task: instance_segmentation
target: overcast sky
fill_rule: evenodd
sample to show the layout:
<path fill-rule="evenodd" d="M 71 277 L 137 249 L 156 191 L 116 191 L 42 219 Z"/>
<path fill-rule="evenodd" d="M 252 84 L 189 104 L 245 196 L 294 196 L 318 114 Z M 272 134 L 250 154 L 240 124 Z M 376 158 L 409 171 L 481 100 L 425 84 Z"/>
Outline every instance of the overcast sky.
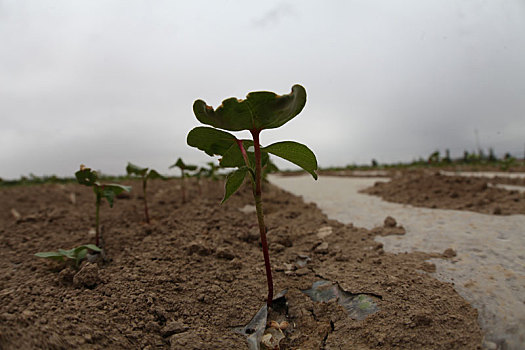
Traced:
<path fill-rule="evenodd" d="M 167 169 L 180 155 L 186 162 L 203 164 L 210 160 L 205 154 L 186 145 L 186 133 L 199 124 L 192 112 L 193 100 L 200 98 L 216 108 L 225 97 L 244 97 L 250 91 L 266 90 L 287 94 L 296 82 L 304 86 L 309 96 L 303 112 L 282 128 L 264 131 L 260 140 L 264 144 L 287 139 L 305 143 L 315 152 L 321 167 L 357 163 L 409 161 L 449 147 L 454 157 L 476 148 L 475 129 L 482 148 L 494 147 L 497 153 L 512 152 L 522 158 L 525 144 L 525 0 L 484 1 L 480 0 L 244 1 L 101 1 L 0 0 L 0 178 L 14 178 L 26 174 L 72 176 L 81 163 L 109 174 L 124 174 L 127 161 L 175 175 L 176 171 Z"/>

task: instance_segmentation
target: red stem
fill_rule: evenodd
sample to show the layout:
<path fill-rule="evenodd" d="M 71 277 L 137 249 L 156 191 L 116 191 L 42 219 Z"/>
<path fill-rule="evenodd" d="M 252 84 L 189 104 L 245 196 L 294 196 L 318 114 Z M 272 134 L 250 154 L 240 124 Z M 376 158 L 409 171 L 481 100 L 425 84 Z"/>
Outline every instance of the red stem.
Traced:
<path fill-rule="evenodd" d="M 264 223 L 264 217 L 262 205 L 261 175 L 262 170 L 261 157 L 261 153 L 259 139 L 260 130 L 255 129 L 251 131 L 254 143 L 255 167 L 255 180 L 254 195 L 261 240 L 262 247 L 265 265 L 268 288 L 267 306 L 271 307 L 273 299 L 273 282 L 267 242 L 266 233 L 266 227 Z"/>
<path fill-rule="evenodd" d="M 243 158 L 247 167 L 250 167 L 249 160 L 246 151 L 243 146 L 243 141 L 238 139 L 236 139 L 236 142 L 241 151 Z"/>

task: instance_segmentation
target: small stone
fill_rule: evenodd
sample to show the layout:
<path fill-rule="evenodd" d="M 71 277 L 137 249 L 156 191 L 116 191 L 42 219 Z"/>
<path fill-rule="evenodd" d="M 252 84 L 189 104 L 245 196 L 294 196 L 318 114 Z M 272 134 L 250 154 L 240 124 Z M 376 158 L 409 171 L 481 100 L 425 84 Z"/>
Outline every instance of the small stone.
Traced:
<path fill-rule="evenodd" d="M 241 208 L 239 208 L 239 211 L 244 212 L 242 213 L 248 214 L 256 212 L 256 207 L 248 204 Z"/>
<path fill-rule="evenodd" d="M 19 221 L 21 219 L 21 215 L 16 209 L 12 208 L 10 211 L 11 214 L 16 221 Z"/>
<path fill-rule="evenodd" d="M 100 281 L 98 270 L 98 266 L 99 265 L 87 262 L 74 276 L 73 279 L 73 283 L 75 287 L 84 287 L 91 288 L 98 284 Z"/>
<path fill-rule="evenodd" d="M 70 193 L 69 198 L 69 199 L 71 203 L 71 204 L 75 205 L 76 203 L 76 195 L 74 192 Z"/>
<path fill-rule="evenodd" d="M 328 253 L 328 247 L 329 247 L 327 242 L 324 242 L 320 244 L 315 248 L 315 252 L 320 254 L 324 254 Z"/>
<path fill-rule="evenodd" d="M 451 248 L 449 248 L 445 250 L 442 255 L 446 258 L 452 258 L 457 256 L 457 253 Z"/>
<path fill-rule="evenodd" d="M 392 217 L 391 216 L 387 216 L 384 221 L 384 227 L 395 227 L 397 224 L 396 220 Z"/>
<path fill-rule="evenodd" d="M 325 226 L 318 229 L 317 236 L 319 239 L 323 239 L 332 234 L 333 230 L 331 226 Z"/>

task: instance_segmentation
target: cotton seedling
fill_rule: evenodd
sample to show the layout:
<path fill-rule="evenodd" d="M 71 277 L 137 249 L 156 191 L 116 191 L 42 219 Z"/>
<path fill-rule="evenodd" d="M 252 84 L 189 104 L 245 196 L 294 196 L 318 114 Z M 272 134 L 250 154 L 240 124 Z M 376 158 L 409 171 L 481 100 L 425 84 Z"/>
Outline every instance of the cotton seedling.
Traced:
<path fill-rule="evenodd" d="M 185 176 L 186 178 L 187 174 L 186 171 L 194 171 L 198 168 L 196 167 L 198 166 L 185 164 L 181 158 L 178 158 L 176 162 L 168 168 L 171 168 L 178 167 L 181 171 L 181 178 L 182 196 L 182 200 L 184 204 L 186 201 Z"/>
<path fill-rule="evenodd" d="M 75 176 L 79 184 L 92 187 L 96 197 L 96 212 L 95 216 L 96 236 L 96 241 L 95 245 L 99 247 L 100 233 L 100 220 L 99 213 L 102 200 L 104 197 L 112 208 L 113 206 L 115 197 L 123 192 L 130 192 L 131 187 L 117 184 L 101 184 L 98 180 L 98 176 L 96 172 L 81 165 L 80 170 L 75 173 Z"/>
<path fill-rule="evenodd" d="M 205 177 L 214 181 L 218 180 L 218 177 L 216 173 L 219 168 L 214 162 L 207 162 L 208 168 L 202 168 L 204 171 Z"/>
<path fill-rule="evenodd" d="M 67 261 L 73 261 L 75 268 L 79 267 L 80 263 L 86 256 L 89 250 L 97 252 L 101 252 L 101 249 L 95 245 L 91 244 L 82 245 L 72 249 L 68 250 L 58 249 L 58 251 L 44 252 L 39 252 L 35 254 L 35 256 L 49 259 L 62 262 Z"/>
<path fill-rule="evenodd" d="M 149 213 L 147 199 L 147 184 L 148 180 L 153 179 L 159 179 L 166 180 L 166 178 L 153 169 L 139 167 L 133 164 L 128 162 L 126 169 L 127 175 L 132 175 L 139 176 L 142 180 L 143 197 L 145 217 L 146 223 L 150 223 Z"/>
<path fill-rule="evenodd" d="M 305 145 L 291 141 L 278 142 L 265 147 L 260 146 L 260 135 L 262 130 L 277 128 L 285 124 L 301 112 L 306 102 L 306 91 L 301 85 L 294 85 L 290 94 L 279 96 L 272 92 L 261 91 L 249 93 L 245 99 L 230 98 L 223 101 L 221 105 L 215 109 L 201 100 L 195 101 L 193 105 L 194 114 L 200 122 L 212 127 L 197 127 L 190 131 L 187 137 L 187 144 L 197 148 L 212 156 L 221 155 L 220 165 L 224 167 L 237 168 L 227 176 L 225 188 L 224 202 L 237 191 L 247 177 L 252 181 L 253 191 L 264 259 L 268 288 L 267 306 L 271 306 L 273 298 L 273 284 L 262 202 L 262 168 L 268 164 L 269 154 L 283 158 L 301 167 L 317 179 L 317 161 L 313 152 Z M 236 132 L 246 130 L 251 133 L 253 139 L 239 139 L 232 134 L 223 130 Z"/>

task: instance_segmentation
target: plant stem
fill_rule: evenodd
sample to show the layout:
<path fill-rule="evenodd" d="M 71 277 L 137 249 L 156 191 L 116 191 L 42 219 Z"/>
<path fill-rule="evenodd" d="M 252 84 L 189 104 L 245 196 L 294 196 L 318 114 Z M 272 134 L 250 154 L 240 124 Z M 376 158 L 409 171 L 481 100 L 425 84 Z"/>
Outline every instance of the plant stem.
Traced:
<path fill-rule="evenodd" d="M 185 203 L 186 201 L 185 180 L 184 178 L 185 176 L 184 170 L 185 169 L 181 168 L 181 179 L 182 197 L 182 202 Z"/>
<path fill-rule="evenodd" d="M 261 155 L 259 139 L 260 130 L 255 129 L 251 131 L 254 142 L 255 170 L 255 177 L 254 196 L 256 209 L 261 239 L 261 241 L 265 265 L 268 288 L 267 306 L 271 308 L 273 297 L 273 282 L 267 242 L 266 235 L 266 227 L 264 223 L 264 217 L 262 203 L 261 176 L 262 165 L 261 162 Z"/>
<path fill-rule="evenodd" d="M 100 227 L 99 223 L 100 223 L 99 217 L 99 213 L 101 202 L 101 192 L 100 194 L 101 188 L 97 187 L 95 188 L 97 189 L 96 196 L 96 219 L 95 217 L 96 225 L 96 244 L 94 244 L 98 247 L 100 247 L 99 245 Z"/>
<path fill-rule="evenodd" d="M 147 181 L 146 177 L 143 177 L 143 192 L 144 206 L 146 223 L 149 224 L 150 222 L 148 209 L 146 193 Z"/>
<path fill-rule="evenodd" d="M 245 163 L 248 168 L 250 167 L 250 165 L 248 157 L 245 149 L 244 149 L 242 140 L 236 139 L 236 142 L 238 146 L 239 147 Z"/>

